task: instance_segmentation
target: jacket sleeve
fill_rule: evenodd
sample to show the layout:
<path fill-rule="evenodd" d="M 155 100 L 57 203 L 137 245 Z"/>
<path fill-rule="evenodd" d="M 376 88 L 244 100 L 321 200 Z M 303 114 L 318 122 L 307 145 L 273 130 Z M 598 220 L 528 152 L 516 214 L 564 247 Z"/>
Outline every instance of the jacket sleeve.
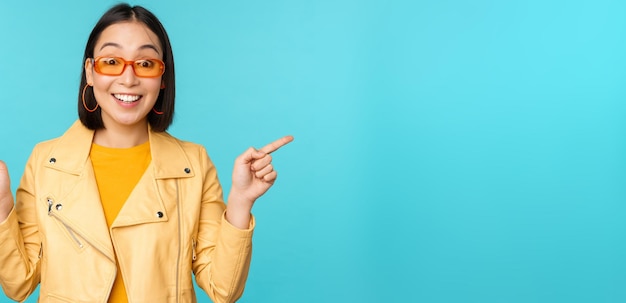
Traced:
<path fill-rule="evenodd" d="M 10 298 L 17 301 L 23 301 L 33 292 L 40 281 L 40 255 L 41 243 L 37 224 L 34 189 L 34 167 L 36 160 L 34 152 L 28 161 L 16 195 L 16 205 L 5 221 L 0 223 L 0 283 L 6 295 Z"/>
<path fill-rule="evenodd" d="M 234 302 L 242 296 L 250 265 L 252 248 L 252 237 L 254 226 L 254 220 L 252 216 L 248 230 L 241 230 L 231 225 L 225 218 L 225 207 L 222 196 L 222 192 L 217 175 L 216 169 L 203 148 L 202 167 L 204 174 L 202 200 L 196 248 L 196 259 L 192 264 L 197 283 L 209 296 L 215 303 Z"/>

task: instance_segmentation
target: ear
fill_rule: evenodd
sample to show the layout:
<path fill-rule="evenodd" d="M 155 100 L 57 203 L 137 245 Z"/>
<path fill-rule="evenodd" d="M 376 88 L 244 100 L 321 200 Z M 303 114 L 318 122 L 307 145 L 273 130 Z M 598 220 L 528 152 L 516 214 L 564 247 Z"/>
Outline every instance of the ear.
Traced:
<path fill-rule="evenodd" d="M 93 67 L 92 60 L 93 59 L 90 58 L 86 59 L 84 68 L 85 70 L 86 83 L 91 84 L 93 83 Z"/>

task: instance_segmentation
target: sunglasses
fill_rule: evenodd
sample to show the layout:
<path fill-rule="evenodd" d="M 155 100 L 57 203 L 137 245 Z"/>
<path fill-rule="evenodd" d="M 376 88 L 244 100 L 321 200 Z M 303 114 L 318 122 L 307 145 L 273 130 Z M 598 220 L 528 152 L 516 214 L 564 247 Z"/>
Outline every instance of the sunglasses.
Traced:
<path fill-rule="evenodd" d="M 95 72 L 103 75 L 114 76 L 120 76 L 128 65 L 132 66 L 134 72 L 137 77 L 153 78 L 163 75 L 165 67 L 164 62 L 158 59 L 142 59 L 131 61 L 126 61 L 125 59 L 118 57 L 98 57 L 92 60 Z"/>

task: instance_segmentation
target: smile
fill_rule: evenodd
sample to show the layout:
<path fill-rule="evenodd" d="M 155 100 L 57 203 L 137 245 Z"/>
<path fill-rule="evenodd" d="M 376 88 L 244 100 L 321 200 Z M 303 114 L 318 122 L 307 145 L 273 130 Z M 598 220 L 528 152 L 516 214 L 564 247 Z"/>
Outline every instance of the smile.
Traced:
<path fill-rule="evenodd" d="M 140 99 L 141 97 L 141 95 L 136 95 L 118 94 L 113 94 L 114 97 L 119 100 L 125 103 L 131 103 L 136 101 Z"/>

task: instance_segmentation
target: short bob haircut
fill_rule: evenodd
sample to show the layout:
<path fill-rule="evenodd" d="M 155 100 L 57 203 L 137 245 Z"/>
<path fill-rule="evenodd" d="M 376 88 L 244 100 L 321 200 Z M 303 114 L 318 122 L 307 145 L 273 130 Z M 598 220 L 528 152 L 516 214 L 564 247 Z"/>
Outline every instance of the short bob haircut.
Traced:
<path fill-rule="evenodd" d="M 161 78 L 165 86 L 160 92 L 154 107 L 158 111 L 163 112 L 163 114 L 157 114 L 151 110 L 148 114 L 147 119 L 153 131 L 161 132 L 166 131 L 173 121 L 175 100 L 175 79 L 173 53 L 168 36 L 163 26 L 156 16 L 146 9 L 140 6 L 133 6 L 123 3 L 115 6 L 108 10 L 100 19 L 94 27 L 88 39 L 85 50 L 81 66 L 83 66 L 78 97 L 78 112 L 80 120 L 87 128 L 94 130 L 105 128 L 102 120 L 100 106 L 93 112 L 88 112 L 83 105 L 83 88 L 87 85 L 84 64 L 88 58 L 93 58 L 96 43 L 103 31 L 110 25 L 123 22 L 136 21 L 145 24 L 159 39 L 163 52 L 163 60 L 165 64 L 165 71 Z M 89 108 L 95 108 L 97 104 L 93 93 L 93 89 L 90 85 L 86 90 L 84 96 L 85 105 Z"/>

